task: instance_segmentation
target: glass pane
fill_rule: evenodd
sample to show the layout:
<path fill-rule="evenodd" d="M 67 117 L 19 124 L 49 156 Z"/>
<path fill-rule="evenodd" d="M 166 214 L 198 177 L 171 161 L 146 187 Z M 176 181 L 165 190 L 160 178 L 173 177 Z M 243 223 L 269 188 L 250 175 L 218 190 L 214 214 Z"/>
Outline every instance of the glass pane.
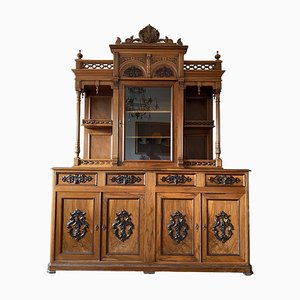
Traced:
<path fill-rule="evenodd" d="M 171 87 L 126 87 L 125 92 L 125 160 L 171 160 L 171 151 L 172 147 L 171 142 L 172 141 L 171 134 Z"/>

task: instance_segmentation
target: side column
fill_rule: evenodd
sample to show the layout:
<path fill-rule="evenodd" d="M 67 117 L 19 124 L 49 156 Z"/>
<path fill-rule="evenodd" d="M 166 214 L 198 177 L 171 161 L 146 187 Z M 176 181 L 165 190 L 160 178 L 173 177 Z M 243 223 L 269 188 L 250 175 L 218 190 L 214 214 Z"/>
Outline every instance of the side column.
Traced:
<path fill-rule="evenodd" d="M 215 98 L 216 124 L 216 136 L 215 147 L 216 163 L 216 167 L 222 167 L 222 161 L 220 157 L 221 152 L 220 135 L 220 95 L 221 89 L 215 89 L 213 92 L 214 100 Z"/>
<path fill-rule="evenodd" d="M 80 164 L 80 160 L 79 156 L 80 152 L 80 127 L 81 103 L 81 91 L 76 91 L 77 98 L 76 103 L 76 137 L 75 148 L 75 152 L 74 165 L 77 166 Z"/>

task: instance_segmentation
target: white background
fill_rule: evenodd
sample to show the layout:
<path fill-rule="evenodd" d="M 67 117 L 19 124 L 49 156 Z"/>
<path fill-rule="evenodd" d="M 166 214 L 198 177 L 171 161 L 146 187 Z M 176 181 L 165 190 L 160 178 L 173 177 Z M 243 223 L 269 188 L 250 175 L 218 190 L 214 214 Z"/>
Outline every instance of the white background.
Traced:
<path fill-rule="evenodd" d="M 299 280 L 299 190 L 297 190 L 299 161 L 299 53 L 299 13 L 296 0 L 274 1 L 146 1 L 33 1 L 12 1 L 1 1 L 0 14 L 1 41 L 0 58 L 1 169 L 0 174 L 1 195 L 0 266 L 2 299 L 50 299 L 95 298 L 162 299 L 226 298 L 231 299 L 279 298 L 296 299 Z M 75 103 L 74 76 L 71 71 L 78 49 L 82 50 L 85 59 L 112 59 L 108 44 L 115 42 L 117 35 L 124 40 L 150 23 L 163 35 L 176 40 L 180 37 L 189 48 L 185 59 L 213 59 L 217 49 L 222 54 L 224 73 L 221 98 L 222 118 L 222 156 L 225 168 L 252 168 L 250 185 L 251 229 L 251 261 L 255 275 L 248 277 L 241 274 L 221 273 L 158 273 L 146 276 L 141 272 L 58 272 L 54 275 L 46 274 L 49 257 L 49 248 L 52 166 L 71 166 L 73 162 L 75 129 Z"/>

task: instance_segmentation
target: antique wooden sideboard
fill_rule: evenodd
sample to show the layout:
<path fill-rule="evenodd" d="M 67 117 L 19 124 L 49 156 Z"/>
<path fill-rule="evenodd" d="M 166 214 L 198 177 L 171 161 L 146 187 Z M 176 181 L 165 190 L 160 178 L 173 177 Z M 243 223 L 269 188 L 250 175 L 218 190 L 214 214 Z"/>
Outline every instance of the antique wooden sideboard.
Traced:
<path fill-rule="evenodd" d="M 113 60 L 84 60 L 80 50 L 76 58 L 75 80 L 77 111 L 75 157 L 73 167 L 53 168 L 53 194 L 50 262 L 47 269 L 51 274 L 58 270 L 132 270 L 153 273 L 157 271 L 202 271 L 241 272 L 247 275 L 253 274 L 249 259 L 249 225 L 248 170 L 222 168 L 220 140 L 220 102 L 222 63 L 218 51 L 213 61 L 185 61 L 184 56 L 188 47 L 183 45 L 180 38 L 175 42 L 167 37 L 161 39 L 159 32 L 149 24 L 140 31 L 138 38 L 131 37 L 122 42 L 119 37 L 110 48 L 113 54 Z M 80 127 L 84 129 L 83 154 L 80 158 Z"/>

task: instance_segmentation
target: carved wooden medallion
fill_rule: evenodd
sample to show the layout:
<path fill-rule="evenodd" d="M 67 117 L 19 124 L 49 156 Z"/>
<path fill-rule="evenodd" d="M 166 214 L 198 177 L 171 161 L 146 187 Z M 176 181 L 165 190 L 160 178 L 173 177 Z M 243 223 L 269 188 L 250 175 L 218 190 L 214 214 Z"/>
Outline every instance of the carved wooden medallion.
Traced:
<path fill-rule="evenodd" d="M 133 225 L 130 215 L 131 216 L 126 210 L 122 209 L 121 211 L 116 214 L 115 222 L 112 224 L 112 228 L 114 232 L 114 234 L 120 241 L 124 242 L 128 239 L 129 239 L 133 232 L 134 227 L 134 223 Z"/>
<path fill-rule="evenodd" d="M 188 226 L 186 222 L 185 217 L 180 211 L 176 211 L 170 215 L 170 220 L 168 226 L 168 233 L 171 238 L 178 243 L 179 243 L 185 239 L 188 233 Z"/>
<path fill-rule="evenodd" d="M 86 234 L 89 226 L 88 222 L 86 220 L 86 216 L 85 218 L 86 213 L 78 209 L 77 209 L 70 213 L 70 218 L 66 225 L 68 232 L 72 238 L 78 241 L 83 238 Z"/>
<path fill-rule="evenodd" d="M 214 234 L 217 239 L 223 243 L 224 243 L 230 239 L 233 233 L 234 232 L 232 232 L 234 228 L 232 224 L 230 219 L 230 215 L 228 215 L 223 211 L 221 211 L 215 218 L 215 222 L 212 226 Z"/>

